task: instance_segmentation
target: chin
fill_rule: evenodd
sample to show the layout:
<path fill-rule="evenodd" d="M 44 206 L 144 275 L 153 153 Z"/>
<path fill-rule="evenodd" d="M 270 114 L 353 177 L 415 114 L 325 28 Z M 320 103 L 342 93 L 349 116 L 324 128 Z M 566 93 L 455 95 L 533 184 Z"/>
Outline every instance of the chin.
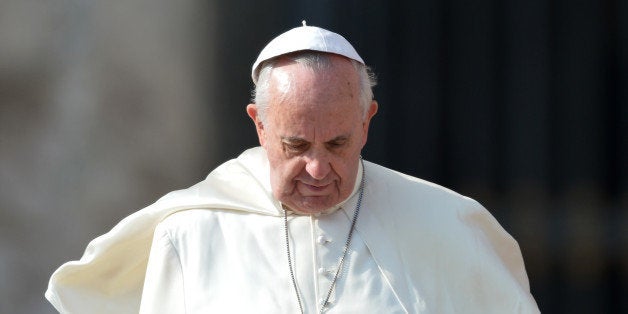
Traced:
<path fill-rule="evenodd" d="M 285 203 L 287 206 L 296 211 L 307 214 L 314 214 L 319 213 L 332 207 L 339 202 L 335 202 L 335 199 L 330 199 L 330 196 L 325 196 L 323 197 L 305 197 L 296 202 Z"/>

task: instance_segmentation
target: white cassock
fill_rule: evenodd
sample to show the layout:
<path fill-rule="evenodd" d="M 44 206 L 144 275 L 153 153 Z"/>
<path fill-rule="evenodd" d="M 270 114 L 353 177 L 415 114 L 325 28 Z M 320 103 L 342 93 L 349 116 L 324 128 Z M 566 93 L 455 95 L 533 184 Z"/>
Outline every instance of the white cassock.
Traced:
<path fill-rule="evenodd" d="M 190 188 L 170 193 L 152 205 L 125 218 L 109 232 L 90 242 L 81 260 L 65 263 L 52 276 L 46 296 L 61 313 L 299 313 L 299 307 L 288 265 L 282 205 L 271 196 L 268 162 L 264 149 L 257 147 L 216 168 L 205 180 Z M 365 182 L 363 200 L 344 267 L 331 294 L 327 313 L 539 313 L 537 306 L 529 291 L 529 285 L 518 244 L 483 207 L 473 200 L 433 184 L 365 161 Z M 324 215 L 290 215 L 288 219 L 290 247 L 295 280 L 305 313 L 319 313 L 321 300 L 327 295 L 341 256 L 357 203 L 360 176 L 351 197 Z"/>

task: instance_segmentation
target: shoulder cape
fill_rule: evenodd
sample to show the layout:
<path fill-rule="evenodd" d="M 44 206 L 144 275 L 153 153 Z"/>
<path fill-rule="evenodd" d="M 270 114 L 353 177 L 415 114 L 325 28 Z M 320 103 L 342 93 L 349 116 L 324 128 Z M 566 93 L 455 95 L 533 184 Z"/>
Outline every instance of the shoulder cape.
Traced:
<path fill-rule="evenodd" d="M 154 230 L 157 224 L 170 215 L 179 211 L 191 209 L 209 209 L 216 208 L 252 212 L 267 215 L 279 215 L 277 203 L 272 196 L 269 184 L 268 173 L 260 170 L 268 168 L 264 150 L 258 147 L 246 151 L 237 158 L 223 164 L 210 173 L 205 180 L 187 189 L 171 192 L 151 205 L 132 214 L 122 220 L 107 233 L 91 241 L 80 260 L 65 263 L 54 272 L 50 280 L 45 296 L 60 313 L 138 313 L 147 262 Z M 84 305 L 90 305 L 87 310 Z"/>
<path fill-rule="evenodd" d="M 537 313 L 538 309 L 529 291 L 528 281 L 518 245 L 487 211 L 477 202 L 434 184 L 370 163 L 365 161 L 365 181 L 364 208 L 356 228 L 405 308 L 409 313 Z M 246 151 L 237 158 L 223 164 L 210 173 L 205 180 L 187 189 L 170 193 L 151 205 L 130 215 L 118 223 L 112 230 L 90 242 L 80 260 L 67 262 L 53 273 L 45 296 L 60 313 L 138 313 L 143 285 L 154 229 L 166 217 L 179 211 L 191 209 L 228 209 L 275 216 L 282 216 L 280 203 L 273 198 L 270 186 L 268 163 L 264 149 L 257 147 Z"/>

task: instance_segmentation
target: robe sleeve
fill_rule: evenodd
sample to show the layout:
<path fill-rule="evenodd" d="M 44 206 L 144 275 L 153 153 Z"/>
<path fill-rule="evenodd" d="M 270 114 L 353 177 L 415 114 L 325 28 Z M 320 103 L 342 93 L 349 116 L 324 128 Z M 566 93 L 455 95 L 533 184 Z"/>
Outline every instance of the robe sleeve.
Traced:
<path fill-rule="evenodd" d="M 178 252 L 172 242 L 169 234 L 166 229 L 159 225 L 155 231 L 146 273 L 140 308 L 140 313 L 185 313 L 185 303 L 184 284 L 182 268 Z"/>
<path fill-rule="evenodd" d="M 515 239 L 506 232 L 493 216 L 476 201 L 470 200 L 472 209 L 467 212 L 466 222 L 472 227 L 475 246 L 471 246 L 477 254 L 475 261 L 481 275 L 476 278 L 480 289 L 476 290 L 479 298 L 484 300 L 497 313 L 539 313 L 538 307 L 530 292 L 530 288 L 521 252 L 518 244 Z"/>

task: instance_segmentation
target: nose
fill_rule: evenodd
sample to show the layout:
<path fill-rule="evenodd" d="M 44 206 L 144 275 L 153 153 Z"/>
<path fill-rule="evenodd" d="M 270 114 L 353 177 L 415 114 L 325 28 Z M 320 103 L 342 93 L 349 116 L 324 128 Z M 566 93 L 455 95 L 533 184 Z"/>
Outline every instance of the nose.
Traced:
<path fill-rule="evenodd" d="M 316 154 L 312 154 L 307 158 L 306 163 L 305 169 L 309 175 L 313 178 L 317 180 L 321 180 L 325 178 L 329 173 L 331 171 L 331 167 L 330 162 L 325 153 L 318 153 Z"/>

